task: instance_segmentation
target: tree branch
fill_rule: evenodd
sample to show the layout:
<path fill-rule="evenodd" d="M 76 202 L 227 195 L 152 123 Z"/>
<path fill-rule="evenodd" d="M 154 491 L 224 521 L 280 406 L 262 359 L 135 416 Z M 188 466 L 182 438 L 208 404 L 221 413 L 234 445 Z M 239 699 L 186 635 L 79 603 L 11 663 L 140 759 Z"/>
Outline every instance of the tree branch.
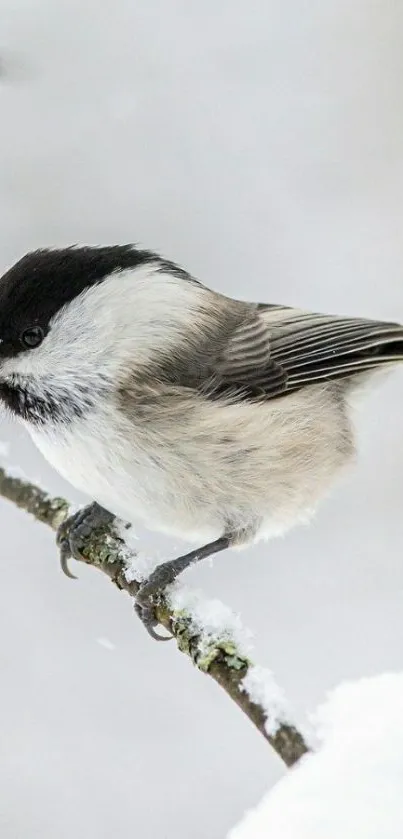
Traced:
<path fill-rule="evenodd" d="M 254 667 L 248 656 L 243 653 L 230 633 L 214 635 L 196 623 L 190 611 L 173 609 L 168 596 L 161 598 L 157 606 L 157 614 L 159 621 L 175 638 L 179 649 L 190 657 L 199 670 L 209 674 L 249 718 L 287 766 L 293 766 L 309 749 L 301 733 L 297 730 L 285 705 L 272 700 L 270 693 L 274 683 L 270 683 L 271 675 L 267 673 L 268 684 L 265 685 L 261 669 Z M 113 526 L 99 528 L 90 535 L 83 551 L 83 561 L 103 571 L 119 589 L 134 597 L 139 587 L 139 581 L 129 579 L 128 568 L 135 557 Z M 64 499 L 47 495 L 44 491 L 29 482 L 12 476 L 0 467 L 0 495 L 12 502 L 55 531 L 69 514 L 69 503 Z M 260 681 L 252 690 L 250 686 L 255 681 L 254 677 L 258 672 Z M 268 695 L 265 702 L 265 687 Z"/>

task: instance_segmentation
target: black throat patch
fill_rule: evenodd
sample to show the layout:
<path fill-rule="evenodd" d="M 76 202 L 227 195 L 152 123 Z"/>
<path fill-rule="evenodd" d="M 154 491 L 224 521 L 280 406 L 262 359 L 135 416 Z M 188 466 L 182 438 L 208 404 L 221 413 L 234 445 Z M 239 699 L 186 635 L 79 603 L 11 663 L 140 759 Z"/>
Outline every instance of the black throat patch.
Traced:
<path fill-rule="evenodd" d="M 0 398 L 8 409 L 16 416 L 34 425 L 59 424 L 68 425 L 75 419 L 83 417 L 93 409 L 97 400 L 102 399 L 103 389 L 101 385 L 95 393 L 94 388 L 90 389 L 82 384 L 77 384 L 72 392 L 59 388 L 38 388 L 23 380 L 18 377 L 13 377 L 9 380 L 0 382 Z"/>

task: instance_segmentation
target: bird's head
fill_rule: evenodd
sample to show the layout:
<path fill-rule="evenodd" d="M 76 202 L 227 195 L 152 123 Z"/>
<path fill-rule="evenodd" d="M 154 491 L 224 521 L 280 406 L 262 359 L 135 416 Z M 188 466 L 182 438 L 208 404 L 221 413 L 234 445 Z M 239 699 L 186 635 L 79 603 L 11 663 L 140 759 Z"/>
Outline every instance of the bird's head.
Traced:
<path fill-rule="evenodd" d="M 40 250 L 29 253 L 17 262 L 0 280 L 0 398 L 12 411 L 28 421 L 39 422 L 69 414 L 76 415 L 85 411 L 100 389 L 106 388 L 115 375 L 118 359 L 125 351 L 133 308 L 129 299 L 134 272 L 139 276 L 150 270 L 155 255 L 129 246 L 75 247 L 53 250 Z"/>

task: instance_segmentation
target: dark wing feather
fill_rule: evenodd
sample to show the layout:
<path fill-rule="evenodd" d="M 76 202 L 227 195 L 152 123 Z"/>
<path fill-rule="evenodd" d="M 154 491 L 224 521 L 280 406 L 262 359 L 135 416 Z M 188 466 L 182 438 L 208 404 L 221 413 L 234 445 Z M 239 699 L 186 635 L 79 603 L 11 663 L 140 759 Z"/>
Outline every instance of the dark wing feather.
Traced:
<path fill-rule="evenodd" d="M 363 372 L 384 364 L 403 360 L 403 327 L 398 324 L 306 313 L 283 307 L 261 307 L 249 313 L 233 332 L 216 360 L 214 374 L 204 389 L 213 397 L 235 393 L 249 397 L 272 398 L 324 380 L 335 380 Z"/>

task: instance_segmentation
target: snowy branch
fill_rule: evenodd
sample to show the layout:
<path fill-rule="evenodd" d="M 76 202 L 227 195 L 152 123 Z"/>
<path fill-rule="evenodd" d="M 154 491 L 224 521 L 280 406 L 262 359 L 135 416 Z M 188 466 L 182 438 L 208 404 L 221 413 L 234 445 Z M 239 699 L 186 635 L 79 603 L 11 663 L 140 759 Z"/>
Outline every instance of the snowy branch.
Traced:
<path fill-rule="evenodd" d="M 174 636 L 179 650 L 186 653 L 200 670 L 210 675 L 249 718 L 287 766 L 293 765 L 310 749 L 292 720 L 292 716 L 269 671 L 254 666 L 231 630 L 222 631 L 204 627 L 202 618 L 186 606 L 186 599 L 181 605 L 180 594 L 170 600 L 168 595 L 160 600 L 156 608 L 159 621 Z M 139 581 L 131 579 L 130 566 L 135 567 L 135 556 L 129 549 L 121 536 L 114 527 L 102 527 L 90 535 L 83 551 L 83 562 L 102 570 L 119 589 L 134 597 L 139 587 Z M 65 499 L 49 496 L 42 490 L 29 482 L 6 473 L 4 469 L 0 468 L 0 495 L 12 502 L 55 531 L 69 514 L 69 504 Z"/>

